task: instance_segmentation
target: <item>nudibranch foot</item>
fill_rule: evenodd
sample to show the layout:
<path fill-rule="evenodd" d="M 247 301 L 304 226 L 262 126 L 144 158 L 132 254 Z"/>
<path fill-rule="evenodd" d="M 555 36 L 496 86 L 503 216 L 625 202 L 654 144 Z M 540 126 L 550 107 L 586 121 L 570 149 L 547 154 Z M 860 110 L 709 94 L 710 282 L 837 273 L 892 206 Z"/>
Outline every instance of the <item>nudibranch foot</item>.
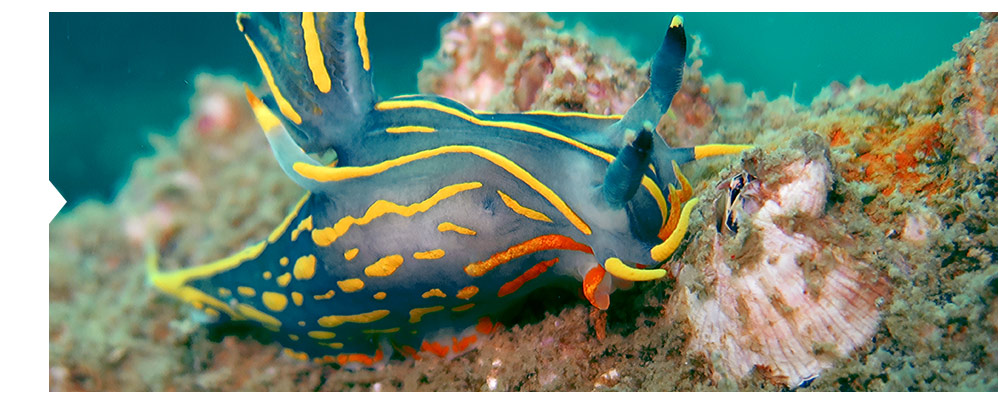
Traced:
<path fill-rule="evenodd" d="M 408 95 L 375 102 L 363 14 L 286 14 L 279 32 L 265 20 L 240 13 L 236 20 L 258 62 L 271 93 L 261 99 L 247 89 L 247 98 L 282 170 L 307 192 L 267 238 L 213 263 L 167 272 L 159 271 L 154 252 L 150 253 L 148 276 L 153 285 L 221 321 L 250 321 L 271 333 L 290 357 L 349 368 L 378 368 L 393 356 L 451 358 L 476 347 L 495 329 L 499 314 L 510 312 L 532 292 L 550 285 L 578 289 L 593 306 L 606 311 L 613 290 L 634 281 L 656 280 L 668 275 L 661 265 L 682 245 L 697 198 L 678 165 L 712 156 L 738 153 L 751 146 L 722 144 L 672 149 L 654 129 L 679 87 L 683 74 L 686 41 L 681 17 L 674 17 L 652 62 L 650 87 L 622 117 L 573 112 L 534 111 L 516 114 L 476 112 L 455 101 L 432 95 Z M 310 155 L 336 153 L 335 165 L 325 164 Z"/>

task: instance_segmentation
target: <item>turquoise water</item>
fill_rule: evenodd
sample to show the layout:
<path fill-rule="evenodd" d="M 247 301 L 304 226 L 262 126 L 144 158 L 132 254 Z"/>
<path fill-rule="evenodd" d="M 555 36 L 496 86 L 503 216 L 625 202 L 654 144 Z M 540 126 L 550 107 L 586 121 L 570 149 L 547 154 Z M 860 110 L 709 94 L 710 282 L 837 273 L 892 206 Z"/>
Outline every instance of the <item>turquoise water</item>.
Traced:
<path fill-rule="evenodd" d="M 50 179 L 67 200 L 67 209 L 88 197 L 108 201 L 127 177 L 134 159 L 152 152 L 145 139 L 148 133 L 172 134 L 188 112 L 187 101 L 193 91 L 193 79 L 199 71 L 233 74 L 251 83 L 260 82 L 260 73 L 230 13 L 51 13 L 50 18 Z M 860 73 L 870 83 L 887 83 L 893 87 L 918 78 L 954 54 L 951 47 L 979 25 L 979 16 L 971 13 L 926 14 L 922 13 L 851 14 L 827 13 L 684 13 L 688 34 L 699 34 L 709 50 L 703 69 L 706 74 L 722 73 L 728 81 L 743 81 L 748 92 L 765 91 L 770 100 L 781 94 L 789 95 L 796 83 L 796 100 L 805 104 L 832 80 L 847 82 Z M 377 91 L 384 96 L 416 92 L 416 74 L 424 58 L 432 56 L 438 46 L 440 27 L 453 13 L 370 13 L 367 24 Z M 645 13 L 554 13 L 553 18 L 565 21 L 568 29 L 581 22 L 600 35 L 616 37 L 639 60 L 647 60 L 658 47 L 671 14 Z"/>

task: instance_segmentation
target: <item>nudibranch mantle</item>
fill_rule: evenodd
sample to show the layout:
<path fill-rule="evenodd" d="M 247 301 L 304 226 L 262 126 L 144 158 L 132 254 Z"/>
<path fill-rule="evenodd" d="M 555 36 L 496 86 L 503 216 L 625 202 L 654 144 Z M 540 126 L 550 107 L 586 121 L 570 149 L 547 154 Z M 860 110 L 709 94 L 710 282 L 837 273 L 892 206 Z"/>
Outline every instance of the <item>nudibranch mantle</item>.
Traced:
<path fill-rule="evenodd" d="M 254 321 L 271 331 L 290 356 L 322 363 L 371 367 L 384 362 L 394 352 L 418 358 L 422 355 L 454 356 L 471 348 L 495 328 L 495 315 L 540 286 L 581 281 L 583 294 L 594 306 L 606 310 L 615 280 L 644 281 L 666 276 L 660 266 L 682 242 L 696 198 L 678 165 L 708 156 L 737 153 L 751 146 L 723 145 L 671 148 L 654 131 L 654 124 L 666 112 L 682 78 L 687 43 L 681 17 L 674 17 L 651 67 L 651 88 L 621 117 L 572 112 L 481 113 L 444 97 L 411 94 L 377 102 L 372 82 L 363 14 L 285 14 L 280 33 L 264 19 L 240 13 L 236 20 L 259 64 L 272 94 L 262 100 L 247 89 L 247 97 L 283 171 L 307 192 L 268 238 L 220 261 L 181 270 L 161 272 L 152 253 L 148 264 L 151 283 L 218 319 Z M 309 155 L 335 153 L 336 161 L 326 166 Z"/>

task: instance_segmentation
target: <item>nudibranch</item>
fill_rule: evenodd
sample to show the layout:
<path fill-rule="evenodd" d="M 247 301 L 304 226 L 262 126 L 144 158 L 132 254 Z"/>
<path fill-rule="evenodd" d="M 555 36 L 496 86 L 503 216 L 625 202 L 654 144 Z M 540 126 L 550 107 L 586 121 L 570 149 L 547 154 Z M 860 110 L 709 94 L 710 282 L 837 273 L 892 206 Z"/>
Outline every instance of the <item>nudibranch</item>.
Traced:
<path fill-rule="evenodd" d="M 217 262 L 174 271 L 160 271 L 153 253 L 147 266 L 151 283 L 217 319 L 255 322 L 270 331 L 291 357 L 355 367 L 381 365 L 395 352 L 408 357 L 457 355 L 473 347 L 495 328 L 496 315 L 540 286 L 582 282 L 583 295 L 595 306 L 606 310 L 615 281 L 646 281 L 662 278 L 667 272 L 659 268 L 683 240 L 696 199 L 678 165 L 710 156 L 737 153 L 751 146 L 721 144 L 672 149 L 654 130 L 681 83 L 687 48 L 682 17 L 674 17 L 652 62 L 649 88 L 624 115 L 606 116 L 575 112 L 484 113 L 471 110 L 456 101 L 432 95 L 406 95 L 378 101 L 374 89 L 363 14 L 296 13 L 282 16 L 280 32 L 262 17 L 239 13 L 236 21 L 258 62 L 271 92 L 263 101 L 246 88 L 249 103 L 283 171 L 307 192 L 266 239 Z M 335 153 L 336 162 L 325 165 L 312 156 Z"/>

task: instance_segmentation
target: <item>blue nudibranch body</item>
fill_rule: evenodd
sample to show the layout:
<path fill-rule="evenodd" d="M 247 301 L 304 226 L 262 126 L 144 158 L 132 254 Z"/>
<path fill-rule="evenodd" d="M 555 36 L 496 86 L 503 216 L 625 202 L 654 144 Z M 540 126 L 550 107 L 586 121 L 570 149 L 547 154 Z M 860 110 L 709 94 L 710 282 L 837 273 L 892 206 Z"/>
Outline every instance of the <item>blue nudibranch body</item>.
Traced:
<path fill-rule="evenodd" d="M 236 20 L 259 63 L 272 94 L 263 101 L 247 90 L 248 99 L 284 172 L 307 192 L 270 237 L 218 262 L 162 273 L 151 255 L 149 270 L 151 283 L 221 320 L 250 320 L 270 330 L 292 357 L 350 366 L 375 366 L 397 352 L 405 356 L 456 355 L 472 347 L 494 328 L 494 315 L 541 285 L 582 281 L 583 294 L 595 306 L 606 310 L 615 280 L 639 281 L 658 279 L 667 273 L 658 267 L 676 249 L 685 234 L 695 197 L 677 165 L 708 156 L 741 152 L 749 146 L 725 145 L 671 148 L 654 131 L 654 125 L 667 110 L 682 78 L 686 41 L 681 17 L 674 17 L 651 67 L 651 87 L 622 117 L 538 111 L 517 114 L 479 113 L 444 97 L 411 94 L 378 102 L 373 89 L 363 14 L 285 14 L 280 34 L 264 19 L 240 13 Z M 336 152 L 336 163 L 322 165 L 308 154 Z"/>

